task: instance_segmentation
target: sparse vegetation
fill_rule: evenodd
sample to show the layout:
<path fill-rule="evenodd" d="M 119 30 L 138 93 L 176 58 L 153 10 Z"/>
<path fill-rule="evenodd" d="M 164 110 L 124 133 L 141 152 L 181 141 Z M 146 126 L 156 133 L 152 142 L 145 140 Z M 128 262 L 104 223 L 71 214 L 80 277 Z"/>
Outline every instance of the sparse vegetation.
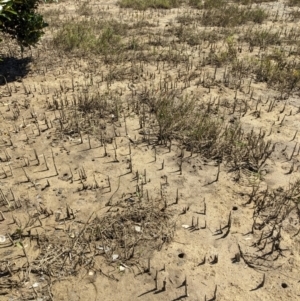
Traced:
<path fill-rule="evenodd" d="M 126 8 L 130 8 L 138 10 L 145 10 L 148 8 L 165 9 L 169 9 L 174 8 L 179 6 L 181 2 L 180 0 L 148 0 L 150 1 L 144 0 L 120 0 L 119 3 L 120 7 Z"/>
<path fill-rule="evenodd" d="M 256 30 L 247 32 L 244 37 L 241 37 L 241 40 L 245 41 L 249 43 L 250 47 L 259 47 L 262 49 L 266 50 L 267 47 L 271 45 L 280 45 L 281 41 L 280 32 L 276 31 L 277 32 L 273 32 L 269 30 L 260 30 Z"/>
<path fill-rule="evenodd" d="M 300 32 L 295 22 L 297 5 L 281 10 L 288 2 L 280 0 L 276 4 L 261 0 L 148 1 L 122 0 L 118 3 L 78 0 L 39 6 L 39 13 L 50 23 L 37 47 L 23 52 L 4 33 L 1 53 L 5 57 L 0 65 L 1 82 L 0 123 L 0 178 L 3 183 L 0 192 L 0 294 L 20 300 L 74 300 L 101 300 L 104 294 L 111 300 L 160 299 L 175 300 L 182 299 L 217 300 L 224 297 L 242 299 L 245 291 L 261 300 L 286 296 L 286 291 L 262 289 L 266 278 L 268 287 L 276 287 L 280 278 L 291 282 L 288 293 L 291 300 L 297 300 L 296 279 L 297 271 L 288 267 L 299 265 L 299 256 L 293 250 L 298 245 L 300 235 L 299 204 L 300 183 L 297 174 L 300 167 L 299 127 L 300 59 Z M 217 277 L 195 278 L 195 271 L 204 268 Z M 215 282 L 225 265 L 221 286 Z M 235 290 L 232 283 L 247 290 Z M 281 289 L 287 288 L 289 284 L 282 282 Z"/>
<path fill-rule="evenodd" d="M 300 6 L 300 1 L 298 0 L 289 0 L 288 3 L 290 6 Z"/>
<path fill-rule="evenodd" d="M 220 9 L 213 9 L 204 11 L 201 21 L 202 25 L 207 26 L 231 27 L 239 26 L 248 22 L 252 22 L 255 23 L 260 24 L 266 19 L 268 15 L 263 9 L 259 8 L 254 8 L 250 9 L 246 8 L 242 8 L 234 5 L 229 5 L 224 8 Z"/>
<path fill-rule="evenodd" d="M 66 52 L 77 52 L 84 53 L 88 52 L 96 54 L 112 54 L 121 49 L 121 39 L 120 34 L 125 34 L 125 29 L 115 23 L 108 23 L 106 24 L 101 22 L 99 23 L 92 21 L 83 20 L 83 21 L 75 23 L 71 21 L 65 23 L 62 27 L 56 34 L 53 40 L 53 44 L 57 49 L 61 49 Z"/>

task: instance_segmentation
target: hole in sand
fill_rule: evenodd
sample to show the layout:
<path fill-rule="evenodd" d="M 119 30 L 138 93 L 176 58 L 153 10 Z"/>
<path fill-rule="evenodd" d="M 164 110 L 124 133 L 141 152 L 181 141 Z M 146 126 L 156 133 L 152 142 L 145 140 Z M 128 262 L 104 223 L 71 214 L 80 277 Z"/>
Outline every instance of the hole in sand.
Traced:
<path fill-rule="evenodd" d="M 185 253 L 181 253 L 179 254 L 178 255 L 179 258 L 184 258 L 185 257 Z"/>
<path fill-rule="evenodd" d="M 282 283 L 281 285 L 283 289 L 284 287 L 284 289 L 288 287 L 289 286 L 285 283 Z"/>
<path fill-rule="evenodd" d="M 238 207 L 237 206 L 233 206 L 232 210 L 234 211 L 238 210 Z"/>

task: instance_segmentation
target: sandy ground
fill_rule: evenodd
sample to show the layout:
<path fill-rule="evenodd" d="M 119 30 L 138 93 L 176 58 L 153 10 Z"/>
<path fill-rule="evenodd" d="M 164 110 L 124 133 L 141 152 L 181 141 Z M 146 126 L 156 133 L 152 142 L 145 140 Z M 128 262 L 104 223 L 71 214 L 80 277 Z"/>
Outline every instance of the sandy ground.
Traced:
<path fill-rule="evenodd" d="M 216 75 L 218 84 L 209 89 L 203 84 L 196 84 L 205 72 L 214 74 L 214 67 L 209 65 L 202 67 L 198 64 L 202 54 L 210 52 L 203 42 L 201 51 L 188 46 L 184 51 L 191 56 L 192 66 L 186 71 L 186 63 L 150 62 L 131 61 L 111 66 L 106 65 L 101 56 L 81 57 L 56 53 L 50 45 L 51 38 L 59 27 L 52 25 L 74 17 L 80 1 L 64 3 L 43 5 L 41 11 L 47 13 L 50 25 L 40 45 L 32 50 L 33 60 L 27 65 L 28 71 L 21 75 L 20 56 L 16 50 L 4 46 L 3 53 L 11 53 L 19 59 L 6 63 L 5 72 L 9 83 L 1 85 L 0 116 L 1 171 L 0 232 L 3 241 L 0 245 L 0 300 L 223 300 L 300 300 L 300 249 L 299 218 L 293 211 L 281 225 L 281 254 L 275 260 L 270 255 L 259 261 L 259 253 L 254 246 L 263 232 L 253 229 L 253 213 L 257 204 L 253 203 L 246 205 L 255 186 L 259 184 L 260 191 L 286 188 L 298 179 L 299 155 L 299 97 L 296 91 L 283 100 L 280 92 L 254 80 L 251 86 L 252 94 L 250 100 L 246 80 L 238 91 L 221 83 L 225 67 L 218 68 Z M 227 103 L 231 109 L 235 96 L 240 100 L 249 99 L 247 114 L 226 114 L 226 122 L 235 116 L 239 118 L 245 131 L 265 131 L 276 148 L 259 173 L 243 170 L 237 182 L 226 166 L 185 149 L 179 139 L 174 139 L 170 147 L 157 144 L 155 135 L 145 139 L 134 103 L 145 87 L 159 89 L 162 81 L 171 87 L 176 82 L 178 91 L 184 95 L 196 95 L 203 103 L 219 98 L 225 110 Z M 141 195 L 144 202 L 148 202 L 150 211 L 159 208 L 170 216 L 170 240 L 162 240 L 158 251 L 156 243 L 146 240 L 135 250 L 130 260 L 124 260 L 119 250 L 103 252 L 103 242 L 90 240 L 88 230 L 94 217 L 116 216 L 130 200 L 137 203 Z M 164 38 L 161 42 L 149 47 L 161 52 L 175 38 L 167 32 L 168 27 L 177 26 L 177 17 L 183 15 L 197 16 L 197 11 L 185 6 L 177 9 L 140 12 L 119 8 L 114 1 L 95 1 L 89 4 L 93 9 L 93 16 L 102 15 L 128 24 L 138 20 L 146 20 L 155 26 L 141 29 L 142 40 Z M 64 131 L 77 117 L 71 117 L 72 101 L 85 91 L 107 93 L 111 102 L 118 98 L 120 107 L 118 116 L 111 116 L 116 112 L 107 112 L 99 124 L 90 116 L 86 118 L 96 123 L 92 131 L 82 130 L 80 135 L 70 128 Z M 263 26 L 277 26 L 284 29 L 297 26 L 298 21 L 286 19 L 285 12 L 291 9 L 279 2 L 262 4 L 273 15 L 280 11 L 276 23 L 270 18 Z M 155 234 L 163 232 L 164 220 L 153 217 Z M 138 236 L 145 226 L 137 222 L 133 226 Z M 82 258 L 73 272 L 65 267 L 73 265 L 78 258 Z M 109 82 L 108 75 L 118 69 L 119 75 Z M 194 72 L 195 76 L 188 84 L 185 76 Z M 247 45 L 243 45 L 241 56 L 248 53 Z M 87 120 L 78 115 L 78 120 L 86 126 Z M 268 112 L 270 101 L 274 101 L 274 109 Z M 256 46 L 253 56 L 260 52 Z M 295 146 L 296 150 L 289 160 Z"/>

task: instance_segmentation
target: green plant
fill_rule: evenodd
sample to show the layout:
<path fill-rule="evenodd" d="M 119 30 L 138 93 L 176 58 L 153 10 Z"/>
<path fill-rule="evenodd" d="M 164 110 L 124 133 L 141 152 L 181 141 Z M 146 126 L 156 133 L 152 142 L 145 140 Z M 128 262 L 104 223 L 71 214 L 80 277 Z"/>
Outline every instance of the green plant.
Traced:
<path fill-rule="evenodd" d="M 168 140 L 173 138 L 178 135 L 179 131 L 185 129 L 189 119 L 195 107 L 195 101 L 186 98 L 178 97 L 175 91 L 163 92 L 157 93 L 157 91 L 152 90 L 144 93 L 140 96 L 140 102 L 148 107 L 150 115 L 154 116 L 155 124 L 153 128 L 157 136 L 159 141 L 164 143 Z"/>
<path fill-rule="evenodd" d="M 289 6 L 300 6 L 300 0 L 289 0 L 288 3 Z"/>
<path fill-rule="evenodd" d="M 91 20 L 84 20 L 76 23 L 72 21 L 66 22 L 56 34 L 54 37 L 53 42 L 54 47 L 62 50 L 66 52 L 71 52 L 75 53 L 78 52 L 81 54 L 89 52 L 96 54 L 113 54 L 122 49 L 121 38 L 120 34 L 124 35 L 126 32 L 125 26 L 122 27 L 118 22 L 98 22 Z"/>
<path fill-rule="evenodd" d="M 93 14 L 93 10 L 91 6 L 90 6 L 88 1 L 83 2 L 79 7 L 78 7 L 76 11 L 77 11 L 78 15 L 87 16 L 89 16 Z"/>
<path fill-rule="evenodd" d="M 249 43 L 250 47 L 254 47 L 257 46 L 261 48 L 262 49 L 266 49 L 267 46 L 272 45 L 280 45 L 281 43 L 281 39 L 280 34 L 278 31 L 274 32 L 272 32 L 269 30 L 264 29 L 260 30 L 259 29 L 252 31 L 247 31 L 244 37 L 240 38 L 240 40 L 245 41 Z"/>
<path fill-rule="evenodd" d="M 218 53 L 212 50 L 209 54 L 208 59 L 209 63 L 218 66 L 216 67 L 220 67 L 225 63 L 234 62 L 237 58 L 237 54 L 238 52 L 236 42 L 233 36 L 228 36 L 225 41 L 226 45 L 226 50 Z"/>
<path fill-rule="evenodd" d="M 279 88 L 279 90 L 284 90 L 291 91 L 295 89 L 300 87 L 300 67 L 299 63 L 295 63 L 288 61 L 283 51 L 277 50 L 272 53 L 273 54 L 263 56 L 254 69 L 255 74 L 258 81 L 262 81 L 267 82 L 270 86 Z"/>
<path fill-rule="evenodd" d="M 242 25 L 248 22 L 252 22 L 260 24 L 266 19 L 268 15 L 263 9 L 259 8 L 247 9 L 249 8 L 242 8 L 238 6 L 234 5 L 229 5 L 224 8 L 220 9 L 211 9 L 204 11 L 201 21 L 202 25 L 207 26 L 229 27 Z"/>
<path fill-rule="evenodd" d="M 260 3 L 269 2 L 274 2 L 274 0 L 234 0 L 234 2 L 239 4 L 246 5 L 256 4 Z"/>
<path fill-rule="evenodd" d="M 179 0 L 120 0 L 118 3 L 120 7 L 128 8 L 132 8 L 138 10 L 145 10 L 149 8 L 154 8 L 159 9 L 159 8 L 163 9 L 167 9 L 174 8 L 179 6 L 181 1 Z"/>
<path fill-rule="evenodd" d="M 222 8 L 226 5 L 226 1 L 224 0 L 204 0 L 206 1 L 198 0 L 189 0 L 189 4 L 194 7 L 200 9 L 213 9 Z"/>
<path fill-rule="evenodd" d="M 0 31 L 8 35 L 17 41 L 21 48 L 33 46 L 36 44 L 44 33 L 43 30 L 47 25 L 44 21 L 42 16 L 36 11 L 41 0 L 1 0 L 0 3 L 1 10 L 0 11 Z"/>
<path fill-rule="evenodd" d="M 180 43 L 184 42 L 191 46 L 199 45 L 200 44 L 204 42 L 202 41 L 207 41 L 212 44 L 222 39 L 225 35 L 229 35 L 230 31 L 227 29 L 223 29 L 223 28 L 218 31 L 210 29 L 202 29 L 198 30 L 196 29 L 192 26 L 185 26 L 181 24 L 181 25 L 170 29 L 170 30 L 178 39 Z"/>

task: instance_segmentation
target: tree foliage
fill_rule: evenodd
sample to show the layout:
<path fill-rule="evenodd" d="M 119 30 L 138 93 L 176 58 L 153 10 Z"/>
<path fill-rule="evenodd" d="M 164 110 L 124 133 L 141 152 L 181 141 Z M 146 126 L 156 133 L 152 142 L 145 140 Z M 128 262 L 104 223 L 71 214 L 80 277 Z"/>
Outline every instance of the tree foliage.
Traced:
<path fill-rule="evenodd" d="M 0 31 L 7 34 L 17 41 L 21 48 L 33 46 L 36 44 L 44 33 L 43 30 L 48 24 L 44 22 L 43 17 L 37 11 L 38 6 L 41 0 L 0 0 Z"/>

